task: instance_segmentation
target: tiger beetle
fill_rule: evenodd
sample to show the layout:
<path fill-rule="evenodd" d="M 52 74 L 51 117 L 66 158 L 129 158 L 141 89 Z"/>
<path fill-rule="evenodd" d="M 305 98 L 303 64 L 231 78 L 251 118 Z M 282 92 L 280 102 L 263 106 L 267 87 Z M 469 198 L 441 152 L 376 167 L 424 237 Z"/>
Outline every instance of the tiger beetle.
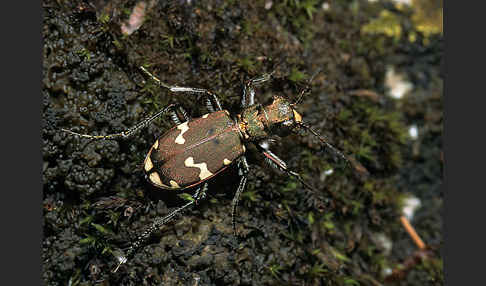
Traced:
<path fill-rule="evenodd" d="M 318 72 L 313 75 L 295 102 L 291 103 L 282 96 L 274 96 L 271 104 L 264 106 L 255 102 L 255 85 L 269 80 L 274 72 L 248 80 L 244 85 L 241 100 L 242 111 L 234 116 L 222 108 L 217 95 L 205 89 L 169 85 L 159 80 L 144 68 L 139 68 L 160 86 L 166 88 L 172 92 L 191 93 L 205 96 L 207 113 L 198 118 L 191 118 L 179 104 L 171 104 L 150 117 L 123 132 L 109 135 L 89 135 L 61 129 L 69 134 L 96 140 L 128 138 L 164 114 L 169 114 L 175 126 L 157 139 L 146 155 L 143 166 L 146 179 L 155 187 L 166 190 L 180 191 L 195 187 L 195 191 L 190 201 L 163 217 L 156 218 L 150 227 L 146 229 L 128 249 L 125 256 L 117 256 L 118 264 L 113 273 L 149 239 L 151 235 L 176 216 L 205 198 L 209 180 L 236 162 L 240 181 L 232 202 L 232 223 L 233 233 L 237 238 L 235 219 L 236 210 L 240 196 L 246 185 L 249 168 L 245 155 L 246 149 L 245 145 L 251 143 L 261 152 L 270 166 L 294 177 L 310 190 L 315 191 L 310 185 L 303 180 L 300 174 L 289 169 L 284 161 L 275 155 L 269 148 L 272 134 L 283 137 L 301 130 L 308 131 L 319 139 L 321 143 L 332 150 L 347 162 L 347 158 L 307 124 L 302 121 L 302 117 L 295 108 L 310 89 L 310 83 Z"/>

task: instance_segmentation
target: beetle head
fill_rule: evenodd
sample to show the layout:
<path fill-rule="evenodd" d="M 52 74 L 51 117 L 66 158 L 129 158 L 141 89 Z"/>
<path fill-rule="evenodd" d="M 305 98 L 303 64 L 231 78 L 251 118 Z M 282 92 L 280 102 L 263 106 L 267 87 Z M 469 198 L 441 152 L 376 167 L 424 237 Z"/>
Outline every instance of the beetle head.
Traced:
<path fill-rule="evenodd" d="M 302 116 L 294 109 L 295 103 L 291 103 L 283 97 L 278 96 L 274 96 L 273 102 L 263 108 L 263 112 L 265 120 L 265 124 L 272 134 L 275 134 L 281 137 L 287 136 L 291 133 L 298 133 L 299 130 L 303 130 L 308 132 L 318 138 L 320 142 L 330 149 L 344 160 L 349 163 L 349 161 L 346 156 L 333 146 L 322 136 L 314 130 L 306 123 L 302 121 Z"/>
<path fill-rule="evenodd" d="M 290 102 L 284 98 L 279 96 L 274 96 L 273 101 L 270 105 L 265 106 L 263 110 L 265 115 L 266 123 L 271 132 L 281 137 L 286 136 L 290 134 L 293 128 L 297 126 L 299 122 L 302 122 L 302 116 L 295 110 Z"/>
<path fill-rule="evenodd" d="M 271 116 L 267 116 L 270 129 L 274 134 L 281 136 L 287 136 L 293 131 L 296 126 L 302 128 L 302 116 L 296 111 L 295 107 L 300 103 L 302 99 L 305 94 L 310 92 L 310 84 L 320 71 L 320 68 L 310 77 L 306 86 L 300 93 L 297 99 L 292 103 L 284 98 L 279 96 L 275 96 L 273 102 L 269 106 L 265 107 L 265 112 Z"/>

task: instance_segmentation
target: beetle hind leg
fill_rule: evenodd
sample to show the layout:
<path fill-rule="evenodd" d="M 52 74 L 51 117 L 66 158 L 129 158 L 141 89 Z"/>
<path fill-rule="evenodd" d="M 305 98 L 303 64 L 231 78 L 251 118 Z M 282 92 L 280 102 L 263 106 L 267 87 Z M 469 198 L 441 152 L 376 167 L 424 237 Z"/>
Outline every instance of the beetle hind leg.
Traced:
<path fill-rule="evenodd" d="M 244 157 L 243 155 L 238 163 L 238 172 L 240 176 L 240 182 L 238 188 L 232 201 L 232 223 L 233 233 L 235 237 L 239 237 L 237 236 L 236 225 L 235 216 L 237 207 L 241 193 L 244 191 L 246 185 L 247 177 L 247 176 L 249 172 L 249 166 L 248 164 L 245 155 Z"/>
<path fill-rule="evenodd" d="M 125 263 L 128 259 L 130 257 L 150 238 L 152 234 L 159 230 L 162 226 L 174 219 L 177 215 L 181 214 L 193 205 L 197 205 L 200 201 L 206 197 L 206 193 L 208 184 L 204 182 L 204 185 L 196 190 L 192 200 L 188 202 L 184 205 L 174 210 L 165 216 L 156 218 L 150 227 L 145 230 L 142 234 L 138 236 L 137 240 L 131 244 L 127 251 L 125 256 L 118 256 L 117 259 L 119 263 L 113 272 L 116 272 L 121 265 Z"/>

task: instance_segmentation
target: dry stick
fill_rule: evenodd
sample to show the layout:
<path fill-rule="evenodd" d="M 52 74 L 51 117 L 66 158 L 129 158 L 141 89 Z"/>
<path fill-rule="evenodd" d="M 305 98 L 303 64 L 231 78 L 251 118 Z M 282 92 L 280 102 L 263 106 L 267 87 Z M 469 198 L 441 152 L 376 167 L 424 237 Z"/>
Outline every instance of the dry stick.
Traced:
<path fill-rule="evenodd" d="M 403 215 L 401 217 L 400 215 L 400 220 L 403 226 L 414 242 L 420 250 L 424 250 L 426 247 L 425 243 L 422 240 L 413 227 L 410 223 L 408 219 Z"/>
<path fill-rule="evenodd" d="M 401 215 L 400 217 L 400 221 L 407 232 L 419 249 L 419 250 L 415 251 L 413 255 L 408 258 L 402 263 L 402 267 L 398 267 L 393 270 L 391 274 L 384 278 L 385 284 L 395 280 L 403 279 L 408 272 L 418 263 L 423 260 L 428 258 L 431 254 L 426 248 L 426 246 L 406 217 L 407 216 Z"/>

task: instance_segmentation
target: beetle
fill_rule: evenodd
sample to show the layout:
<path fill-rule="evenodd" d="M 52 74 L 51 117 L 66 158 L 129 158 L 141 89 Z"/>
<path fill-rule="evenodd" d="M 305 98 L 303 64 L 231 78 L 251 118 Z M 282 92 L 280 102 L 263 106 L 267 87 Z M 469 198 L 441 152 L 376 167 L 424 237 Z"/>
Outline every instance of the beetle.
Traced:
<path fill-rule="evenodd" d="M 301 91 L 299 97 L 293 103 L 281 96 L 275 95 L 271 104 L 265 106 L 255 103 L 255 85 L 268 81 L 274 72 L 251 79 L 244 84 L 241 105 L 242 111 L 234 116 L 222 108 L 217 96 L 209 90 L 189 87 L 171 86 L 161 81 L 144 68 L 140 67 L 142 71 L 158 84 L 172 92 L 178 92 L 198 94 L 206 97 L 206 106 L 209 112 L 197 118 L 191 118 L 181 105 L 171 104 L 150 117 L 123 132 L 109 135 L 90 135 L 77 133 L 66 129 L 61 129 L 72 135 L 98 140 L 128 138 L 164 114 L 169 114 L 175 125 L 156 140 L 147 153 L 143 164 L 143 168 L 146 179 L 157 188 L 174 191 L 183 191 L 190 188 L 196 189 L 192 199 L 163 217 L 156 218 L 150 227 L 146 229 L 128 249 L 126 255 L 118 257 L 118 266 L 112 271 L 114 272 L 158 229 L 188 208 L 196 204 L 205 197 L 209 180 L 233 164 L 237 164 L 240 180 L 232 202 L 232 224 L 234 235 L 236 236 L 235 214 L 239 198 L 246 185 L 249 168 L 245 154 L 247 144 L 254 144 L 271 166 L 284 172 L 288 175 L 297 178 L 307 189 L 314 190 L 298 173 L 289 169 L 286 163 L 269 149 L 270 136 L 275 135 L 284 137 L 302 128 L 315 136 L 325 145 L 346 161 L 347 157 L 330 144 L 307 124 L 303 122 L 302 117 L 295 108 L 309 88 L 311 82 L 318 72 L 311 77 L 306 88 Z"/>

